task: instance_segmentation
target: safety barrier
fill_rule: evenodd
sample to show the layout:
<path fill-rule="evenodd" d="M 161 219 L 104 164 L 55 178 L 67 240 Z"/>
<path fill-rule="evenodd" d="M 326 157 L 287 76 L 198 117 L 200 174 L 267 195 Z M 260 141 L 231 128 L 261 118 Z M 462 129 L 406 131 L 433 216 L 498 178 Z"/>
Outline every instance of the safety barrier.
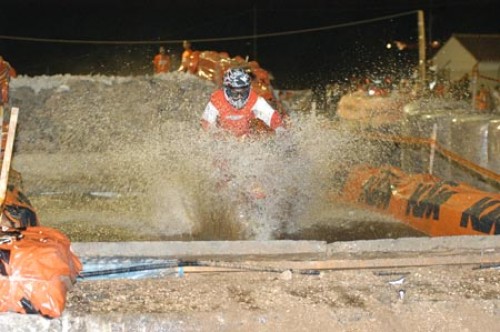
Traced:
<path fill-rule="evenodd" d="M 11 232 L 3 236 L 0 246 L 0 312 L 38 313 L 45 316 L 53 318 L 59 317 L 62 313 L 66 302 L 66 293 L 76 281 L 77 275 L 82 269 L 81 261 L 71 252 L 69 239 L 63 234 L 57 230 L 45 227 L 38 226 L 28 228 L 22 231 Z"/>
<path fill-rule="evenodd" d="M 466 184 L 443 180 L 430 174 L 407 174 L 400 169 L 392 166 L 387 166 L 376 168 L 361 164 L 350 172 L 344 184 L 340 199 L 390 215 L 413 228 L 423 232 L 430 236 L 461 235 L 467 234 L 471 235 L 500 234 L 500 194 L 482 191 Z M 404 137 L 377 133 L 365 133 L 360 136 L 366 140 L 383 141 L 429 148 L 431 155 L 436 152 L 471 172 L 489 181 L 500 183 L 500 175 L 492 171 L 482 167 L 443 147 L 433 138 Z"/>
<path fill-rule="evenodd" d="M 344 184 L 340 199 L 387 214 L 420 231 L 430 236 L 467 235 L 500 235 L 500 194 L 483 192 L 467 185 L 450 181 L 443 181 L 429 174 L 418 174 L 410 175 L 405 173 L 398 168 L 390 166 L 375 168 L 361 164 L 350 172 Z"/>
<path fill-rule="evenodd" d="M 56 230 L 40 226 L 37 215 L 28 199 L 20 190 L 20 174 L 13 170 L 10 163 L 17 122 L 18 108 L 12 108 L 10 114 L 10 121 L 8 125 L 2 123 L 1 152 L 2 169 L 0 179 L 0 304 L 0 312 L 12 311 L 22 313 L 36 313 L 53 318 L 60 316 L 65 306 L 67 290 L 71 287 L 82 268 L 80 261 L 71 251 L 69 239 L 63 234 Z"/>
<path fill-rule="evenodd" d="M 0 207 L 1 211 L 0 224 L 2 230 L 13 230 L 23 228 L 30 226 L 39 226 L 39 221 L 35 211 L 28 198 L 22 192 L 20 187 L 22 182 L 20 173 L 11 168 L 10 161 L 14 140 L 18 109 L 12 107 L 10 124 L 2 124 L 2 129 L 0 145 L 0 158 L 2 162 L 2 170 L 0 178 Z M 0 118 L 3 119 L 3 108 L 0 113 Z"/>

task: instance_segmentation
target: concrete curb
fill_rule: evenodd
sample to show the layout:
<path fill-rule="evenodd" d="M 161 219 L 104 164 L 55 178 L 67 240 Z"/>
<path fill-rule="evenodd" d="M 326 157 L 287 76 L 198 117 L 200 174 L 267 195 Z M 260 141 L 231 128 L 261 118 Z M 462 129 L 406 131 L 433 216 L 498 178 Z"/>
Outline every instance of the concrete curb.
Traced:
<path fill-rule="evenodd" d="M 98 242 L 72 243 L 73 250 L 79 257 L 145 257 L 190 260 L 196 259 L 213 260 L 269 260 L 276 259 L 291 260 L 326 259 L 327 243 L 323 241 L 292 241 L 286 240 L 284 241 L 201 241 L 183 242 L 179 241 L 167 242 Z"/>
<path fill-rule="evenodd" d="M 413 238 L 389 239 L 327 243 L 323 241 L 292 241 L 288 240 L 278 241 L 201 241 L 183 242 L 179 241 L 167 242 L 88 242 L 72 243 L 73 250 L 79 257 L 144 257 L 189 260 L 226 260 L 230 261 L 249 260 L 321 260 L 343 256 L 368 254 L 372 256 L 380 253 L 394 253 L 399 255 L 425 253 L 436 253 L 483 252 L 500 251 L 500 236 L 453 236 L 455 237 Z"/>
<path fill-rule="evenodd" d="M 66 311 L 62 316 L 56 319 L 49 319 L 36 315 L 27 315 L 12 313 L 0 313 L 0 325 L 4 331 L 22 331 L 53 332 L 86 331 L 90 332 L 111 331 L 200 331 L 199 327 L 203 325 L 203 321 L 199 320 L 192 321 L 189 317 L 173 313 L 158 314 L 152 313 L 129 313 L 125 314 L 121 313 L 111 314 L 83 314 Z"/>
<path fill-rule="evenodd" d="M 327 256 L 329 257 L 341 254 L 384 253 L 414 253 L 429 252 L 433 253 L 452 252 L 483 251 L 489 251 L 493 250 L 500 251 L 500 236 L 468 236 L 438 237 L 429 238 L 425 237 L 392 239 L 371 240 L 361 241 L 339 242 L 327 244 Z"/>

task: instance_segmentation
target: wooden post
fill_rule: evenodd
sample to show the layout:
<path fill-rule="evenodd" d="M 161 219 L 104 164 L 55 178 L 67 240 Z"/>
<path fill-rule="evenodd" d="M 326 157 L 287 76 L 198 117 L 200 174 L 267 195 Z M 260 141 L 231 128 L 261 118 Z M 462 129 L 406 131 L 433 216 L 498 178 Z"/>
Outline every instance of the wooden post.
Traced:
<path fill-rule="evenodd" d="M 311 104 L 311 114 L 314 116 L 316 116 L 317 108 L 317 103 L 316 101 L 312 101 Z"/>
<path fill-rule="evenodd" d="M 1 150 L 3 149 L 3 144 L 4 134 L 7 135 L 7 133 L 4 133 L 3 127 L 4 128 L 3 124 L 4 116 L 4 110 L 3 105 L 0 105 L 0 143 L 0 159 L 3 158 L 3 155 Z"/>
<path fill-rule="evenodd" d="M 471 88 L 472 92 L 472 98 L 471 102 L 473 111 L 477 111 L 478 107 L 477 103 L 478 87 L 478 64 L 476 63 L 473 68 L 472 71 L 472 84 Z"/>
<path fill-rule="evenodd" d="M 426 45 L 425 30 L 424 13 L 421 9 L 418 12 L 418 30 L 419 52 L 419 66 L 420 80 L 422 88 L 425 86 L 426 82 Z"/>
<path fill-rule="evenodd" d="M 437 134 L 437 124 L 433 124 L 433 129 L 431 137 L 430 153 L 429 164 L 429 174 L 433 175 L 433 167 L 435 155 L 436 146 Z"/>
<path fill-rule="evenodd" d="M 0 153 L 1 155 L 1 151 L 3 142 L 3 136 L 4 134 L 3 129 L 4 111 L 3 105 L 0 105 Z"/>
<path fill-rule="evenodd" d="M 9 128 L 6 145 L 2 162 L 2 166 L 0 174 L 0 206 L 2 206 L 5 200 L 8 181 L 12 154 L 17 123 L 18 117 L 18 113 L 19 109 L 13 107 L 11 110 Z"/>
<path fill-rule="evenodd" d="M 254 4 L 253 11 L 253 60 L 257 61 L 257 6 L 258 5 Z"/>

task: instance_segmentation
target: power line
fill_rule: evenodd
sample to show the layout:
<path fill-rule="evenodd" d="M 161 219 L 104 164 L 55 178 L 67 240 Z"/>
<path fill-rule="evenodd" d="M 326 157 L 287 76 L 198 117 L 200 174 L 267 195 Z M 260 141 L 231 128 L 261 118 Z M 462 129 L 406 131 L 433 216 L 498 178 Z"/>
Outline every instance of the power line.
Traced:
<path fill-rule="evenodd" d="M 266 33 L 255 35 L 246 35 L 230 37 L 209 38 L 201 39 L 190 39 L 191 42 L 201 43 L 206 42 L 231 41 L 253 39 L 276 37 L 315 32 L 335 29 L 370 23 L 416 14 L 417 10 L 390 15 L 369 19 L 344 23 L 313 28 L 287 31 L 282 32 Z M 77 44 L 124 45 L 142 45 L 165 44 L 180 44 L 185 39 L 169 40 L 145 41 L 113 41 L 91 40 L 81 40 L 59 39 L 25 37 L 0 35 L 0 39 L 7 40 L 41 42 L 54 43 Z"/>

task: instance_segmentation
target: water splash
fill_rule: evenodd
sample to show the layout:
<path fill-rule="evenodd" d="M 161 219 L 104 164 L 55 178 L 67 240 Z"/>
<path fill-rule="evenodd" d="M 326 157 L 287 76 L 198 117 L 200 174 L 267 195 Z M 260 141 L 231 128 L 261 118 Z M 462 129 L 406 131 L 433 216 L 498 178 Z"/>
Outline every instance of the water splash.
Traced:
<path fill-rule="evenodd" d="M 345 217 L 345 210 L 338 214 L 332 208 L 327 194 L 340 189 L 345 174 L 353 165 L 363 161 L 379 158 L 380 149 L 360 141 L 355 134 L 312 112 L 292 114 L 291 126 L 286 133 L 256 140 L 217 140 L 200 129 L 199 118 L 214 87 L 208 83 L 180 72 L 158 77 L 111 78 L 107 77 L 46 77 L 46 86 L 40 86 L 40 80 L 23 79 L 13 90 L 13 103 L 21 108 L 20 126 L 17 144 L 17 162 L 15 166 L 23 175 L 29 194 L 45 192 L 70 192 L 74 195 L 57 198 L 60 209 L 53 208 L 55 201 L 37 196 L 43 223 L 77 223 L 87 229 L 103 227 L 129 230 L 134 238 L 210 240 L 265 239 L 280 238 L 314 225 L 325 208 L 330 209 L 327 223 L 334 223 Z M 109 198 L 84 196 L 91 192 L 115 192 L 121 194 Z M 255 192 L 264 197 L 254 198 Z"/>

